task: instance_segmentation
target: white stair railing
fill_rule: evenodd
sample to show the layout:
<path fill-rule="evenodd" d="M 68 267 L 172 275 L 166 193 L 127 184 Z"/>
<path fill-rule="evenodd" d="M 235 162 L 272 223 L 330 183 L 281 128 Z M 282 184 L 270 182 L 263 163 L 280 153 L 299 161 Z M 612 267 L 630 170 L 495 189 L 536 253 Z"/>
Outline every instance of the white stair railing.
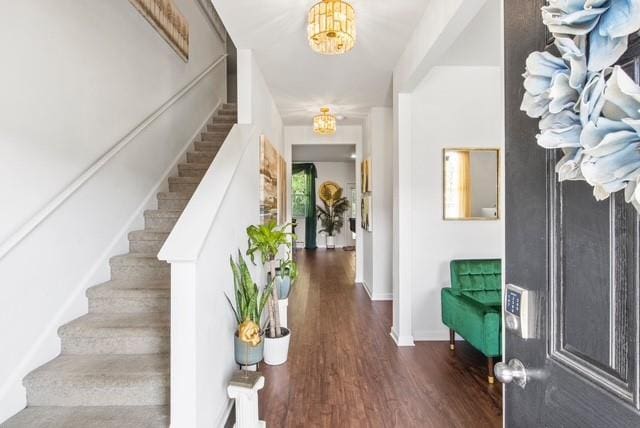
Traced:
<path fill-rule="evenodd" d="M 228 257 L 246 246 L 246 225 L 259 223 L 259 134 L 252 125 L 235 125 L 232 129 L 202 181 L 157 257 L 171 263 L 171 426 L 175 428 L 221 426 L 229 413 L 231 404 L 227 396 L 227 383 L 235 368 L 233 345 L 234 318 L 223 293 L 232 291 L 233 280 Z"/>

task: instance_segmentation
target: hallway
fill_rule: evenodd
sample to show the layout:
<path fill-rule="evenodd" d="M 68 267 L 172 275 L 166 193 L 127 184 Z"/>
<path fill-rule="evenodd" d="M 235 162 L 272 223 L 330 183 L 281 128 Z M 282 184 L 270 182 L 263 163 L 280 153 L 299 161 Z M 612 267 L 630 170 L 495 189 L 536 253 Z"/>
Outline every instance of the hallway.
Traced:
<path fill-rule="evenodd" d="M 260 416 L 270 427 L 472 427 L 501 427 L 501 385 L 487 385 L 484 356 L 460 341 L 455 354 L 449 351 L 448 342 L 418 342 L 415 348 L 397 348 L 389 335 L 391 320 L 391 302 L 371 302 L 363 288 L 354 284 L 355 252 L 318 250 L 314 252 L 300 251 L 296 254 L 300 269 L 300 276 L 291 295 L 289 305 L 289 324 L 293 333 L 288 362 L 282 366 L 260 366 L 267 380 L 260 397 Z"/>

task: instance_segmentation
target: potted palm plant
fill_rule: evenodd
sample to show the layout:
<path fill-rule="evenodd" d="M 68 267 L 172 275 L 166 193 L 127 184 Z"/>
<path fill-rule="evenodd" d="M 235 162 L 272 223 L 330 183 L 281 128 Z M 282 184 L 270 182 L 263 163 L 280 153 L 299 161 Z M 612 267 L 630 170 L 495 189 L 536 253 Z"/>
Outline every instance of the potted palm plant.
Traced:
<path fill-rule="evenodd" d="M 342 188 L 331 182 L 327 182 L 321 186 L 320 193 L 320 198 L 324 206 L 317 205 L 318 215 L 322 228 L 318 232 L 326 234 L 326 247 L 329 249 L 335 249 L 335 235 L 341 232 L 344 222 L 344 214 L 349 208 L 350 203 L 346 197 L 342 197 Z"/>
<path fill-rule="evenodd" d="M 234 313 L 238 326 L 234 336 L 235 361 L 242 366 L 249 366 L 257 364 L 263 359 L 264 342 L 262 334 L 263 330 L 260 326 L 263 310 L 269 299 L 273 283 L 272 281 L 262 293 L 253 280 L 247 265 L 239 250 L 237 263 L 230 256 L 230 263 L 234 279 L 234 286 L 235 306 L 227 294 L 225 295 Z"/>
<path fill-rule="evenodd" d="M 255 256 L 259 252 L 262 263 L 268 271 L 267 279 L 269 283 L 275 280 L 276 272 L 277 257 L 282 247 L 289 245 L 293 235 L 285 230 L 289 225 L 278 226 L 274 221 L 258 226 L 253 225 L 246 228 L 249 239 L 247 254 L 255 265 Z M 265 338 L 264 360 L 266 364 L 275 365 L 283 364 L 287 359 L 291 332 L 288 328 L 282 327 L 281 322 L 279 302 L 279 290 L 274 285 L 271 289 L 270 298 L 267 305 L 269 322 L 268 333 Z"/>

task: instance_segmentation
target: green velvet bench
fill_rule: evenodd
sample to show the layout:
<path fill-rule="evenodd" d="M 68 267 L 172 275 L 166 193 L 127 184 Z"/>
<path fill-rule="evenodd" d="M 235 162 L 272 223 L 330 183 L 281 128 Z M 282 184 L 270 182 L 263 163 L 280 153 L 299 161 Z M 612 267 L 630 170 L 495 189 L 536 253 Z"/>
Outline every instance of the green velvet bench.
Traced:
<path fill-rule="evenodd" d="M 501 356 L 501 305 L 502 299 L 501 260 L 497 259 L 478 260 L 454 260 L 450 262 L 451 288 L 443 288 L 441 292 L 442 318 L 443 323 L 450 328 L 450 349 L 455 351 L 455 334 L 458 334 L 487 357 L 488 365 L 488 383 L 494 383 L 493 365 L 495 357 Z"/>

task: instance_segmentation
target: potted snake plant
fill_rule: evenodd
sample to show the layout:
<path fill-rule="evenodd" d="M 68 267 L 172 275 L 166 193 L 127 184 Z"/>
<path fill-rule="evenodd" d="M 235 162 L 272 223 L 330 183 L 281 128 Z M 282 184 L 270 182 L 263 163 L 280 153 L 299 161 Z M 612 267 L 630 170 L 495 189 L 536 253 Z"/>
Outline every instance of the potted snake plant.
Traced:
<path fill-rule="evenodd" d="M 225 295 L 234 313 L 238 325 L 234 337 L 234 350 L 236 362 L 241 366 L 249 366 L 257 364 L 263 359 L 264 347 L 263 330 L 260 326 L 264 308 L 269 300 L 271 291 L 274 285 L 271 281 L 262 293 L 253 279 L 247 265 L 239 250 L 237 263 L 230 256 L 230 263 L 234 279 L 234 286 L 235 306 L 227 294 Z"/>
<path fill-rule="evenodd" d="M 261 262 L 268 272 L 267 279 L 269 283 L 275 280 L 276 274 L 277 257 L 283 247 L 289 245 L 293 235 L 285 230 L 290 225 L 277 226 L 276 222 L 272 221 L 266 224 L 249 226 L 246 231 L 249 238 L 247 254 L 255 265 L 255 256 L 259 253 Z M 287 362 L 291 331 L 281 325 L 281 312 L 279 302 L 279 292 L 278 287 L 273 286 L 267 306 L 269 322 L 267 330 L 268 334 L 265 336 L 264 361 L 270 365 L 279 365 Z"/>

